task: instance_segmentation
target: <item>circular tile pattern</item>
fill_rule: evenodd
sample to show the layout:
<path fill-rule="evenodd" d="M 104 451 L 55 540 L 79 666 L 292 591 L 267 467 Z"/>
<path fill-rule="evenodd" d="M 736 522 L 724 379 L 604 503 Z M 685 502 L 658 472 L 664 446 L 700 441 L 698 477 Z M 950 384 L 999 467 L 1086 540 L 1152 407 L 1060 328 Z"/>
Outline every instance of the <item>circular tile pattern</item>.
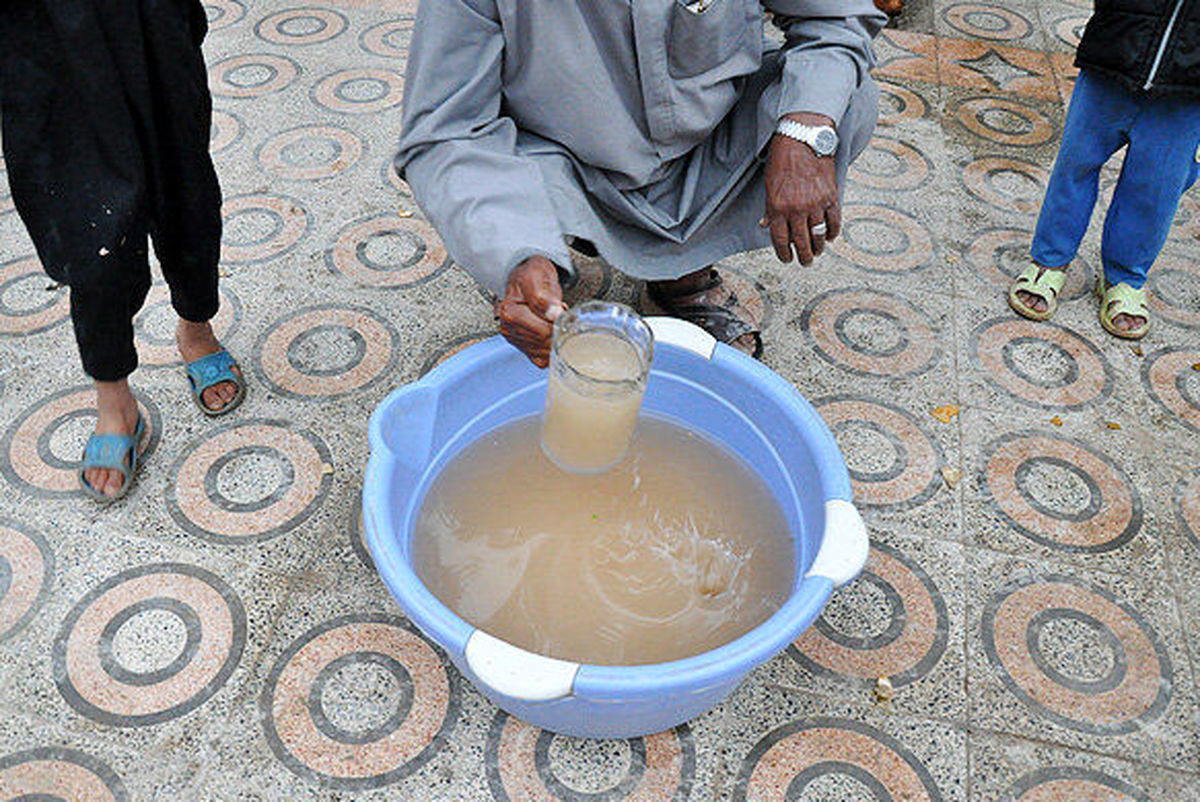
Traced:
<path fill-rule="evenodd" d="M 318 625 L 292 643 L 272 668 L 258 703 L 266 737 L 276 757 L 297 776 L 323 787 L 351 790 L 373 789 L 391 784 L 421 768 L 444 745 L 459 716 L 458 674 L 445 668 L 441 653 L 400 616 L 379 613 L 345 615 Z"/>
<path fill-rule="evenodd" d="M 171 304 L 169 288 L 164 284 L 156 284 L 151 289 L 144 305 L 134 320 L 135 344 L 137 348 L 140 367 L 175 367 L 183 365 L 175 340 L 175 329 L 178 318 Z M 241 303 L 227 284 L 219 287 L 220 305 L 217 314 L 211 321 L 215 333 L 218 339 L 224 342 L 237 330 L 241 320 Z"/>
<path fill-rule="evenodd" d="M 345 16 L 329 9 L 312 7 L 301 7 L 288 9 L 274 13 L 262 19 L 255 27 L 255 33 L 258 38 L 271 43 L 292 46 L 302 46 L 327 42 L 341 35 L 347 28 L 348 22 Z"/>
<path fill-rule="evenodd" d="M 333 247 L 327 254 L 327 265 L 333 271 L 364 285 L 385 288 L 413 286 L 430 280 L 445 270 L 450 265 L 445 249 L 433 226 L 415 217 L 403 218 L 391 214 L 375 216 L 352 222 L 339 233 Z"/>
<path fill-rule="evenodd" d="M 245 126 L 241 119 L 232 113 L 220 110 L 214 110 L 212 114 L 212 132 L 210 140 L 210 154 L 216 155 L 232 147 L 244 134 Z"/>
<path fill-rule="evenodd" d="M 340 397 L 372 385 L 387 375 L 396 365 L 399 355 L 400 337 L 391 324 L 368 309 L 330 304 L 310 307 L 292 313 L 275 323 L 263 333 L 255 347 L 255 357 L 260 377 L 275 392 L 291 398 L 328 400 Z"/>
<path fill-rule="evenodd" d="M 496 335 L 496 331 L 484 331 L 482 332 L 474 332 L 459 336 L 448 343 L 428 358 L 422 367 L 420 373 L 422 377 L 458 353 L 473 345 L 486 340 Z"/>
<path fill-rule="evenodd" d="M 259 148 L 256 157 L 264 169 L 286 179 L 310 181 L 333 177 L 346 171 L 356 164 L 362 156 L 364 147 L 360 138 L 350 130 L 339 126 L 325 125 L 310 125 L 294 128 L 274 135 Z"/>
<path fill-rule="evenodd" d="M 1015 317 L 1003 317 L 985 321 L 973 332 L 971 340 L 971 357 L 988 383 L 1028 405 L 1046 409 L 1079 409 L 1093 405 L 1109 397 L 1114 384 L 1113 370 L 1102 352 L 1090 341 L 1069 329 L 1047 322 L 1038 323 Z"/>
<path fill-rule="evenodd" d="M 1039 208 L 1048 178 L 1048 172 L 1039 165 L 1011 158 L 1001 157 L 982 157 L 971 162 L 963 169 L 962 180 L 968 192 L 974 197 L 1000 210 L 1026 215 L 1035 212 Z"/>
<path fill-rule="evenodd" d="M 20 752 L 0 757 L 0 794 L 3 798 L 31 802 L 65 800 L 73 802 L 126 802 L 130 798 L 120 778 L 103 762 L 81 751 L 55 747 L 45 747 Z"/>
<path fill-rule="evenodd" d="M 872 683 L 879 677 L 889 677 L 897 688 L 922 678 L 940 661 L 948 643 L 949 623 L 945 602 L 935 583 L 916 561 L 890 545 L 877 542 L 872 544 L 867 565 L 855 584 L 835 596 L 815 624 L 803 633 L 788 650 L 788 654 L 812 674 L 835 678 L 852 677 Z"/>
<path fill-rule="evenodd" d="M 231 26 L 243 18 L 246 12 L 242 3 L 237 0 L 204 0 L 203 4 L 207 16 L 209 31 L 216 31 Z"/>
<path fill-rule="evenodd" d="M 1064 44 L 1071 48 L 1077 48 L 1080 44 L 1083 32 L 1089 19 L 1088 15 L 1063 18 L 1053 23 L 1052 29 L 1056 37 Z"/>
<path fill-rule="evenodd" d="M 105 725 L 128 727 L 158 724 L 182 716 L 203 704 L 223 686 L 238 664 L 246 644 L 246 614 L 240 599 L 221 578 L 192 564 L 166 563 L 136 567 L 110 578 L 89 592 L 71 611 L 53 645 L 54 679 L 65 700 L 80 714 Z M 177 636 L 162 636 L 163 629 Z"/>
<path fill-rule="evenodd" d="M 927 157 L 913 145 L 892 137 L 875 135 L 865 150 L 850 168 L 850 178 L 856 182 L 873 189 L 892 191 L 911 191 L 926 185 L 932 176 L 933 166 Z"/>
<path fill-rule="evenodd" d="M 243 544 L 261 542 L 292 530 L 310 517 L 326 498 L 332 478 L 323 468 L 332 462 L 328 448 L 318 437 L 287 422 L 272 420 L 236 421 L 209 431 L 202 442 L 185 451 L 171 471 L 173 479 L 166 495 L 169 513 L 179 526 L 197 537 L 222 544 Z"/>
<path fill-rule="evenodd" d="M 1006 145 L 1028 147 L 1039 146 L 1051 141 L 1057 134 L 1057 127 L 1045 114 L 1033 107 L 1012 99 L 988 96 L 967 99 L 959 104 L 955 111 L 956 117 L 971 132 L 984 139 Z"/>
<path fill-rule="evenodd" d="M 1124 781 L 1098 771 L 1077 766 L 1059 766 L 1039 769 L 1020 777 L 1009 790 L 1005 798 L 1017 802 L 1061 802 L 1065 800 L 1102 800 L 1106 802 L 1149 802 L 1149 797 Z"/>
<path fill-rule="evenodd" d="M 929 370 L 941 357 L 935 326 L 922 311 L 897 295 L 873 290 L 848 288 L 828 291 L 812 298 L 800 319 L 800 326 L 812 336 L 818 356 L 843 369 L 860 376 L 911 377 Z"/>
<path fill-rule="evenodd" d="M 1005 435 L 990 443 L 984 450 L 984 494 L 1010 524 L 1031 540 L 1057 551 L 1080 553 L 1103 553 L 1119 548 L 1136 536 L 1143 522 L 1142 501 L 1135 485 L 1124 471 L 1106 456 L 1077 441 L 1029 431 Z"/>
<path fill-rule="evenodd" d="M 351 518 L 348 531 L 352 549 L 359 561 L 368 569 L 375 571 L 375 566 L 365 539 L 365 532 L 362 511 L 362 504 L 357 501 L 351 505 Z"/>
<path fill-rule="evenodd" d="M 293 60 L 284 56 L 268 54 L 246 54 L 227 58 L 210 65 L 209 82 L 213 95 L 232 98 L 254 98 L 282 91 L 291 85 L 300 74 L 300 66 Z"/>
<path fill-rule="evenodd" d="M 69 291 L 63 287 L 49 292 L 46 288 L 54 282 L 42 270 L 40 260 L 31 256 L 0 264 L 0 335 L 32 334 L 44 331 L 60 324 L 67 320 L 70 314 Z"/>
<path fill-rule="evenodd" d="M 411 200 L 412 196 L 411 187 L 402 179 L 401 179 L 395 168 L 393 160 L 389 159 L 382 164 L 380 176 L 383 185 L 392 187 L 401 197 L 407 200 Z"/>
<path fill-rule="evenodd" d="M 81 494 L 77 473 L 86 441 L 95 428 L 95 388 L 85 385 L 66 389 L 37 401 L 18 416 L 0 440 L 0 471 L 10 483 L 33 495 L 48 497 L 59 497 Z M 161 415 L 149 399 L 135 389 L 134 393 L 147 428 L 139 450 L 142 463 L 154 452 L 162 430 Z"/>
<path fill-rule="evenodd" d="M 227 197 L 222 204 L 223 232 L 221 259 L 227 263 L 257 263 L 281 256 L 291 250 L 308 232 L 310 222 L 308 214 L 299 201 L 285 196 L 261 194 L 247 194 Z"/>
<path fill-rule="evenodd" d="M 1192 367 L 1200 363 L 1200 349 L 1190 348 L 1164 348 L 1149 355 L 1143 363 L 1141 376 L 1143 385 L 1153 400 L 1174 419 L 1193 431 L 1200 432 L 1200 372 Z"/>
<path fill-rule="evenodd" d="M 40 609 L 49 593 L 54 575 L 54 558 L 49 545 L 41 535 L 14 522 L 0 519 L 0 642 L 12 638 L 30 622 Z"/>
<path fill-rule="evenodd" d="M 400 73 L 388 70 L 373 68 L 356 68 L 336 72 L 321 79 L 313 88 L 311 95 L 313 101 L 331 111 L 348 114 L 370 114 L 394 108 L 402 104 L 404 79 Z"/>
<path fill-rule="evenodd" d="M 856 503 L 864 507 L 910 509 L 928 501 L 940 487 L 939 467 L 944 463 L 940 447 L 914 416 L 901 408 L 862 396 L 839 395 L 818 400 L 815 406 L 848 457 L 848 467 Z"/>
<path fill-rule="evenodd" d="M 1180 480 L 1175 489 L 1174 503 L 1177 519 L 1182 529 L 1195 545 L 1200 547 L 1200 470 L 1196 470 L 1191 475 Z"/>
<path fill-rule="evenodd" d="M 985 654 L 1009 691 L 1038 715 L 1062 727 L 1097 735 L 1114 735 L 1136 731 L 1161 715 L 1169 700 L 1173 685 L 1172 665 L 1157 634 L 1134 609 L 1104 589 L 1067 576 L 1049 575 L 1018 579 L 994 594 L 984 610 L 982 631 Z"/>
<path fill-rule="evenodd" d="M 881 95 L 879 123 L 886 125 L 895 125 L 905 122 L 923 118 L 929 112 L 929 104 L 923 97 L 911 89 L 902 85 L 882 80 L 877 82 Z"/>
<path fill-rule="evenodd" d="M 933 241 L 929 232 L 915 217 L 885 206 L 855 203 L 846 205 L 843 210 L 843 235 L 830 246 L 833 251 L 867 272 L 882 274 L 890 274 L 916 271 L 928 265 L 933 256 Z"/>
<path fill-rule="evenodd" d="M 1006 293 L 1013 280 L 1030 264 L 1030 245 L 1034 236 L 1031 230 L 1008 227 L 996 227 L 982 230 L 970 246 L 966 255 L 969 264 L 981 275 L 989 280 Z M 1067 274 L 1067 281 L 1060 296 L 1060 300 L 1075 300 L 1091 293 L 1094 269 L 1081 255 Z"/>
<path fill-rule="evenodd" d="M 371 54 L 386 58 L 403 59 L 407 58 L 415 21 L 411 19 L 397 19 L 378 24 L 364 31 L 359 40 L 360 47 Z"/>
<path fill-rule="evenodd" d="M 1153 313 L 1179 326 L 1191 329 L 1200 329 L 1200 267 L 1193 259 L 1178 254 L 1163 252 L 1150 272 L 1146 286 L 1149 290 L 1150 307 Z"/>
<path fill-rule="evenodd" d="M 940 802 L 942 797 L 930 773 L 917 757 L 896 739 L 864 723 L 839 718 L 813 717 L 786 724 L 772 731 L 754 746 L 742 764 L 732 796 L 735 802 L 766 799 L 799 800 L 815 785 L 835 778 L 845 798 L 894 799 L 909 802 Z"/>
<path fill-rule="evenodd" d="M 598 800 L 617 802 L 684 800 L 690 795 L 695 773 L 695 749 L 690 729 L 685 725 L 659 734 L 622 740 L 592 740 L 569 738 L 536 728 L 499 711 L 493 721 L 488 737 L 485 757 L 490 791 L 497 802 L 524 802 Z"/>
<path fill-rule="evenodd" d="M 1033 30 L 1033 25 L 1027 18 L 1015 11 L 996 5 L 970 2 L 951 5 L 943 11 L 943 17 L 948 24 L 959 33 L 972 38 L 993 41 L 1015 41 L 1029 36 Z"/>

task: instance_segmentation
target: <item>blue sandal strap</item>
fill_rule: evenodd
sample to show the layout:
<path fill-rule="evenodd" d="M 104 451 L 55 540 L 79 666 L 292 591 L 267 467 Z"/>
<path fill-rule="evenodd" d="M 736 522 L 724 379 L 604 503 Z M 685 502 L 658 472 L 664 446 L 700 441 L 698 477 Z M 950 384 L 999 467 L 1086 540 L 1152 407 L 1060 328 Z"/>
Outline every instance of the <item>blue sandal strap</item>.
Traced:
<path fill-rule="evenodd" d="M 123 477 L 123 488 L 118 495 L 106 500 L 115 500 L 124 494 L 132 482 L 133 475 L 136 471 L 138 459 L 138 448 L 145 431 L 145 420 L 139 415 L 138 421 L 135 431 L 132 435 L 106 434 L 94 434 L 90 436 L 85 446 L 83 458 L 78 471 L 81 484 L 94 495 L 99 495 L 88 483 L 84 475 L 85 471 L 93 469 L 117 470 Z"/>
<path fill-rule="evenodd" d="M 225 382 L 231 382 L 240 386 L 242 380 L 232 369 L 237 366 L 237 362 L 227 350 L 223 349 L 185 365 L 186 372 L 194 395 L 200 398 L 207 389 Z"/>

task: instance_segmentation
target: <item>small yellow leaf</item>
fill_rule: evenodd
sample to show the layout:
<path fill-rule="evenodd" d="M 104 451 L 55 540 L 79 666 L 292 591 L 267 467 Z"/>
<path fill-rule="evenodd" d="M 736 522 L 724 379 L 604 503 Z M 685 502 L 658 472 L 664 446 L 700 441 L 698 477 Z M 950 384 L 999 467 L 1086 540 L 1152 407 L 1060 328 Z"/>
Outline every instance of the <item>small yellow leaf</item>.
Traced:
<path fill-rule="evenodd" d="M 323 463 L 321 469 L 322 475 L 332 475 L 334 472 L 334 466 L 329 463 Z"/>
<path fill-rule="evenodd" d="M 932 410 L 930 414 L 942 423 L 950 423 L 952 419 L 960 414 L 960 406 L 951 404 L 940 406 Z"/>
<path fill-rule="evenodd" d="M 1192 370 L 1200 372 L 1200 362 L 1199 362 L 1192 365 Z"/>
<path fill-rule="evenodd" d="M 962 477 L 962 471 L 956 468 L 946 466 L 941 468 L 941 473 L 946 484 L 950 489 L 954 489 Z"/>
<path fill-rule="evenodd" d="M 1050 423 L 1057 427 L 1061 427 L 1063 424 L 1063 420 L 1057 415 L 1050 419 Z"/>
<path fill-rule="evenodd" d="M 401 209 L 397 212 L 397 216 L 401 218 L 409 218 L 413 217 L 414 213 L 412 211 L 405 209 Z"/>
<path fill-rule="evenodd" d="M 1115 422 L 1106 422 L 1106 427 L 1111 430 L 1119 430 L 1122 428 L 1120 424 Z"/>
<path fill-rule="evenodd" d="M 1135 344 L 1131 346 L 1131 350 L 1134 355 L 1140 357 L 1144 356 L 1144 353 L 1140 345 Z"/>
<path fill-rule="evenodd" d="M 875 698 L 880 702 L 886 702 L 892 699 L 894 695 L 894 687 L 890 680 L 886 677 L 879 677 L 873 689 Z"/>

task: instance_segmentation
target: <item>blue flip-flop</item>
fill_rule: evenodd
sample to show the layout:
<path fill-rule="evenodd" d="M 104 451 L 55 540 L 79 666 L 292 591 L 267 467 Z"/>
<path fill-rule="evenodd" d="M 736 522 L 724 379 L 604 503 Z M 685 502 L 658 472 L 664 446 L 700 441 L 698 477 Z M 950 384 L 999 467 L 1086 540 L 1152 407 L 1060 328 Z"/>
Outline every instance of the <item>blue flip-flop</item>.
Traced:
<path fill-rule="evenodd" d="M 93 434 L 87 442 L 78 474 L 81 486 L 85 493 L 97 501 L 103 503 L 111 503 L 125 496 L 133 482 L 138 462 L 138 447 L 145 432 L 144 421 L 140 414 L 133 435 L 105 434 Z M 106 469 L 119 471 L 123 478 L 123 484 L 115 495 L 109 496 L 91 486 L 85 476 L 85 472 L 92 469 Z"/>
<path fill-rule="evenodd" d="M 244 378 L 233 371 L 233 367 L 239 367 L 236 361 L 225 349 L 186 364 L 185 368 L 194 401 L 204 414 L 214 417 L 227 414 L 237 408 L 244 399 L 247 387 Z M 212 409 L 204 403 L 203 394 L 206 390 L 224 382 L 233 382 L 237 388 L 234 398 L 220 409 Z"/>

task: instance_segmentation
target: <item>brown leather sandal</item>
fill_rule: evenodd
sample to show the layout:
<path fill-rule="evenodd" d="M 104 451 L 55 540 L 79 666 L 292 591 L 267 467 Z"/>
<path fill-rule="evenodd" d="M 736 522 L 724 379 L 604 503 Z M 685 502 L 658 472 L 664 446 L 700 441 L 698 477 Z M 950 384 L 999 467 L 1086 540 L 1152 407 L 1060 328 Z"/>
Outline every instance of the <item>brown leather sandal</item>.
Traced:
<path fill-rule="evenodd" d="M 755 320 L 753 314 L 742 305 L 735 291 L 724 283 L 720 273 L 716 268 L 709 268 L 709 274 L 700 286 L 674 291 L 665 288 L 672 282 L 647 282 L 647 291 L 651 300 L 668 314 L 700 326 L 719 341 L 738 349 L 756 359 L 760 359 L 763 352 L 760 320 Z"/>

